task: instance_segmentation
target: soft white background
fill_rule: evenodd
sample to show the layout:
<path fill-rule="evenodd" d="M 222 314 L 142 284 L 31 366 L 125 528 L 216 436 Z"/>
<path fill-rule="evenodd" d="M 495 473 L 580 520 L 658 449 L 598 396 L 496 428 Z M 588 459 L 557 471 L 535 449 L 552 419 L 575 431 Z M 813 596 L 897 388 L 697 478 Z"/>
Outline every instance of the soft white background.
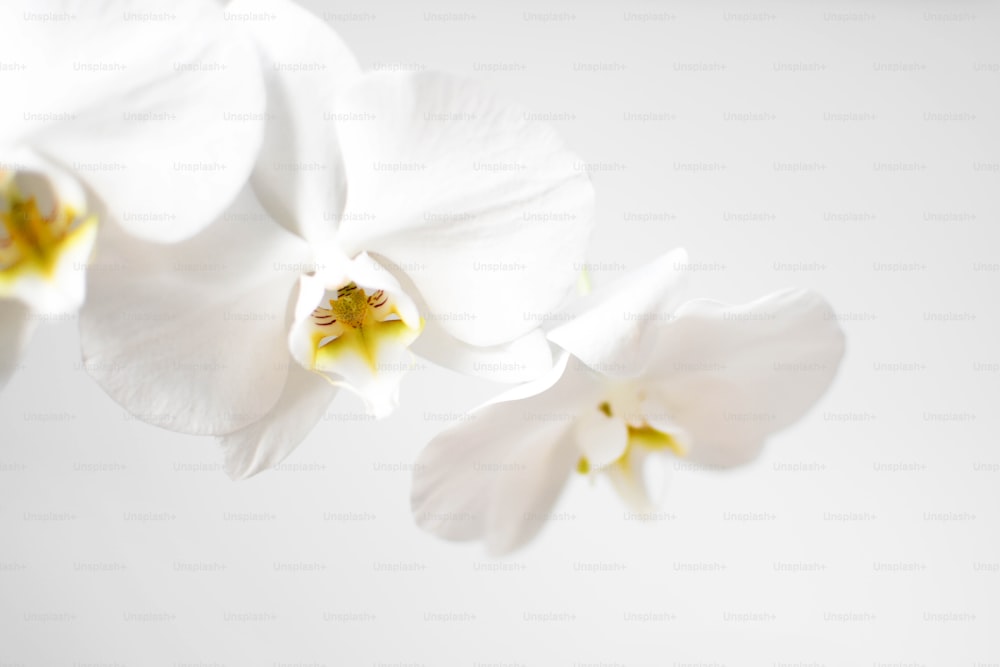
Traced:
<path fill-rule="evenodd" d="M 814 287 L 826 294 L 842 317 L 850 347 L 839 376 L 824 400 L 798 425 L 773 438 L 759 462 L 728 474 L 676 468 L 661 521 L 630 522 L 610 489 L 576 478 L 538 541 L 504 561 L 489 561 L 478 546 L 444 544 L 415 530 L 408 513 L 409 463 L 432 434 L 500 388 L 426 366 L 404 380 L 402 410 L 382 423 L 363 422 L 358 401 L 344 395 L 283 468 L 239 484 L 226 479 L 213 441 L 177 435 L 131 420 L 81 370 L 75 321 L 46 323 L 0 402 L 0 665 L 271 666 L 311 665 L 602 666 L 1000 665 L 1000 585 L 997 314 L 1000 159 L 1000 20 L 994 3 L 685 3 L 481 2 L 426 5 L 358 1 L 310 6 L 339 30 L 367 68 L 441 69 L 483 78 L 535 112 L 557 114 L 559 129 L 593 172 L 601 217 L 590 255 L 592 280 L 600 284 L 674 246 L 684 245 L 703 267 L 690 282 L 691 295 L 743 301 L 784 286 Z M 654 115 L 651 121 L 624 120 L 632 113 Z"/>

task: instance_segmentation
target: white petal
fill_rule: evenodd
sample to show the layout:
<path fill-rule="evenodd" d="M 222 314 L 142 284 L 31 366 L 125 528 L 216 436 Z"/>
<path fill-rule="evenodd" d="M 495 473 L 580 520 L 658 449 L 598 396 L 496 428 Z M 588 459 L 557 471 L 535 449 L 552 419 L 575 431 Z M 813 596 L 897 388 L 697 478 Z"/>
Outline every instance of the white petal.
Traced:
<path fill-rule="evenodd" d="M 336 392 L 335 388 L 323 378 L 300 367 L 296 363 L 290 362 L 284 389 L 276 405 L 261 419 L 242 429 L 221 437 L 220 442 L 225 452 L 225 469 L 232 479 L 244 479 L 280 464 L 305 438 L 324 414 Z"/>
<path fill-rule="evenodd" d="M 626 424 L 621 418 L 607 415 L 596 408 L 584 413 L 577 422 L 575 428 L 575 440 L 582 453 L 586 458 L 591 468 L 596 469 L 602 468 L 620 458 L 626 449 L 628 441 L 628 428 Z"/>
<path fill-rule="evenodd" d="M 690 436 L 690 459 L 712 465 L 737 465 L 755 457 L 767 436 L 797 420 L 817 401 L 831 383 L 844 352 L 844 336 L 828 303 L 818 294 L 803 290 L 781 291 L 745 305 L 730 306 L 710 301 L 692 301 L 677 310 L 676 319 L 662 328 L 646 379 L 667 415 Z"/>
<path fill-rule="evenodd" d="M 522 547 L 538 534 L 551 518 L 552 511 L 579 457 L 579 451 L 571 433 L 564 432 L 554 440 L 547 434 L 544 444 L 524 441 L 505 461 L 493 488 L 493 498 L 487 510 L 485 544 L 491 554 L 505 554 Z"/>
<path fill-rule="evenodd" d="M 312 241 L 325 238 L 335 230 L 343 208 L 346 187 L 334 113 L 334 96 L 354 83 L 360 75 L 358 64 L 348 48 L 327 24 L 309 12 L 286 0 L 236 0 L 228 9 L 229 14 L 270 16 L 270 20 L 250 21 L 245 24 L 258 46 L 267 85 L 267 122 L 262 149 L 253 174 L 253 184 L 262 202 L 274 218 L 293 231 Z"/>
<path fill-rule="evenodd" d="M 507 383 L 524 382 L 538 378 L 552 367 L 553 359 L 550 344 L 541 330 L 534 330 L 506 344 L 489 347 L 480 347 L 467 344 L 454 338 L 435 320 L 427 320 L 422 334 L 410 348 L 417 354 L 437 364 L 466 375 Z"/>
<path fill-rule="evenodd" d="M 590 374 L 581 372 L 576 362 L 564 354 L 549 373 L 535 381 L 516 387 L 471 413 L 468 421 L 460 422 L 437 435 L 418 456 L 413 475 L 412 508 L 416 521 L 424 530 L 449 540 L 485 539 L 494 550 L 507 550 L 526 540 L 543 525 L 541 521 L 572 468 L 578 453 L 568 435 L 577 416 L 599 398 L 599 387 Z"/>
<path fill-rule="evenodd" d="M 0 117 L 14 128 L 3 134 L 7 140 L 27 143 L 77 173 L 107 204 L 111 213 L 133 234 L 159 241 L 183 240 L 205 226 L 231 202 L 251 171 L 263 130 L 264 92 L 253 46 L 239 24 L 224 20 L 221 5 L 201 0 L 182 0 L 159 7 L 116 1 L 105 3 L 34 3 L 24 11 L 73 13 L 73 21 L 15 21 L 16 29 L 0 52 L 0 60 L 23 63 L 26 69 L 11 79 L 20 93 L 5 89 L 6 99 L 18 99 Z M 132 20 L 132 13 L 156 14 L 158 20 Z M 171 216 L 170 224 L 163 224 L 162 216 Z M 161 216 L 159 222 L 151 222 L 149 216 Z"/>
<path fill-rule="evenodd" d="M 688 256 L 681 248 L 670 252 L 620 278 L 581 300 L 579 316 L 549 332 L 549 339 L 594 369 L 610 377 L 632 376 L 640 372 L 647 362 L 655 341 L 656 330 L 672 317 L 672 309 L 677 302 Z"/>
<path fill-rule="evenodd" d="M 22 353 L 37 323 L 37 318 L 33 317 L 30 310 L 23 304 L 14 300 L 0 299 L 0 392 L 3 388 L 12 374 L 18 369 Z"/>
<path fill-rule="evenodd" d="M 338 123 L 350 190 L 341 228 L 341 243 L 348 254 L 364 250 L 382 255 L 410 277 L 433 315 L 450 335 L 471 345 L 488 347 L 506 343 L 537 327 L 537 317 L 553 310 L 575 285 L 593 221 L 593 192 L 588 176 L 551 127 L 525 119 L 525 110 L 499 101 L 480 84 L 443 74 L 368 75 L 339 101 L 338 113 L 370 118 L 367 122 Z M 455 317 L 459 313 L 474 313 L 474 320 Z"/>
<path fill-rule="evenodd" d="M 169 429 L 198 434 L 225 434 L 257 421 L 275 406 L 284 386 L 289 358 L 287 343 L 287 310 L 299 266 L 307 256 L 304 243 L 271 222 L 253 202 L 243 202 L 194 239 L 165 247 L 127 238 L 108 224 L 99 244 L 100 254 L 90 269 L 90 294 L 81 314 L 81 336 L 86 368 L 108 393 L 135 417 Z"/>
<path fill-rule="evenodd" d="M 537 379 L 553 367 L 552 347 L 541 328 L 535 329 L 509 342 L 493 346 L 478 346 L 469 344 L 454 337 L 442 325 L 442 319 L 462 319 L 474 322 L 478 316 L 473 312 L 464 312 L 441 316 L 430 312 L 427 304 L 423 302 L 416 287 L 407 275 L 380 257 L 380 262 L 399 282 L 405 293 L 414 296 L 414 300 L 424 319 L 424 329 L 411 347 L 413 352 L 434 363 L 466 375 L 507 383 L 528 382 Z"/>

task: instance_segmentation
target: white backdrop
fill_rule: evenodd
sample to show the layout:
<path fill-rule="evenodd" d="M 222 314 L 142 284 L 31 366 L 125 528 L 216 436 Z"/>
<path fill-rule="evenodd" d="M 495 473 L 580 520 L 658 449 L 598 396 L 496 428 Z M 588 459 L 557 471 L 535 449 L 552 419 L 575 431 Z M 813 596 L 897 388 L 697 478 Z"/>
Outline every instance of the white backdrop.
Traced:
<path fill-rule="evenodd" d="M 848 354 L 833 388 L 805 420 L 771 440 L 760 461 L 724 475 L 677 465 L 660 521 L 633 522 L 611 489 L 576 478 L 538 541 L 505 560 L 489 560 L 479 546 L 446 544 L 417 531 L 409 516 L 409 466 L 429 436 L 501 388 L 426 366 L 405 378 L 400 411 L 384 422 L 367 422 L 356 399 L 342 394 L 318 428 L 280 469 L 239 484 L 228 481 L 213 440 L 177 435 L 131 420 L 81 370 L 75 320 L 45 323 L 0 403 L 0 666 L 282 667 L 324 665 L 514 667 L 985 665 L 1000 663 L 1000 455 L 997 451 L 1000 131 L 1000 17 L 995 3 L 714 3 L 479 2 L 426 5 L 355 1 L 308 4 L 342 34 L 367 69 L 446 70 L 485 79 L 538 114 L 550 116 L 592 174 L 599 200 L 599 222 L 590 257 L 590 275 L 597 284 L 681 244 L 697 267 L 689 294 L 742 302 L 787 285 L 817 288 L 833 302 L 848 336 Z"/>

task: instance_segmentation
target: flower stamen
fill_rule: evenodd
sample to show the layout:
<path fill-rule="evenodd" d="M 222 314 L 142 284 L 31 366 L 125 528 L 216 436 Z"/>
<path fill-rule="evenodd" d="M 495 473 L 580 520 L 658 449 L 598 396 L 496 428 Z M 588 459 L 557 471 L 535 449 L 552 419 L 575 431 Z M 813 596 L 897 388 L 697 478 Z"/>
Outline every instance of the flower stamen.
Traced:
<path fill-rule="evenodd" d="M 69 204 L 43 175 L 33 172 L 16 173 L 0 169 L 0 298 L 19 298 L 42 310 L 63 310 L 77 307 L 83 296 L 83 274 L 79 269 L 79 264 L 87 262 L 96 236 L 97 217 L 81 215 L 77 208 Z"/>
<path fill-rule="evenodd" d="M 366 402 L 372 414 L 383 417 L 396 406 L 400 380 L 411 365 L 409 347 L 422 331 L 424 323 L 411 299 L 401 290 L 397 291 L 392 286 L 368 287 L 350 281 L 318 279 L 312 286 L 304 277 L 300 299 L 307 293 L 311 310 L 294 323 L 289 338 L 293 356 L 303 368 L 317 374 L 334 386 L 347 388 L 359 394 Z"/>
<path fill-rule="evenodd" d="M 0 238 L 0 272 L 12 272 L 20 268 L 31 266 L 49 274 L 54 270 L 61 246 L 69 236 L 77 215 L 70 207 L 56 207 L 48 216 L 42 213 L 34 196 L 23 198 L 11 186 L 3 197 L 4 205 L 0 213 L 0 222 L 3 234 Z"/>
<path fill-rule="evenodd" d="M 387 337 L 403 340 L 408 344 L 419 332 L 419 328 L 414 331 L 403 322 L 397 309 L 386 292 L 380 289 L 368 294 L 366 290 L 353 282 L 328 292 L 327 306 L 317 306 L 310 315 L 314 327 L 312 335 L 313 357 L 313 370 L 321 370 L 342 353 L 351 351 L 362 358 L 372 370 L 376 369 L 379 344 Z"/>

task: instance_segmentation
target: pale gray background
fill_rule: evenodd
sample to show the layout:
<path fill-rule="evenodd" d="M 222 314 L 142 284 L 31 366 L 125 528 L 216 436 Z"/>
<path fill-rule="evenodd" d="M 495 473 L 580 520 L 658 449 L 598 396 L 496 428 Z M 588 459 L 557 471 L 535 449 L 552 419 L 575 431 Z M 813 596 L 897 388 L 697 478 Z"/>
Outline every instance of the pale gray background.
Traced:
<path fill-rule="evenodd" d="M 358 400 L 341 395 L 324 421 L 281 469 L 237 485 L 225 478 L 212 440 L 176 435 L 130 420 L 81 371 L 75 321 L 44 324 L 0 404 L 0 665 L 289 666 L 293 665 L 603 666 L 999 665 L 1000 586 L 997 313 L 1000 158 L 1000 22 L 995 3 L 608 3 L 507 1 L 427 5 L 356 2 L 309 4 L 340 31 L 366 67 L 436 68 L 484 78 L 534 111 L 561 115 L 559 129 L 592 169 L 601 215 L 590 259 L 610 265 L 590 271 L 598 284 L 678 244 L 707 266 L 691 280 L 691 295 L 742 301 L 785 286 L 814 287 L 827 295 L 843 318 L 850 349 L 832 390 L 804 421 L 773 439 L 756 464 L 724 475 L 679 467 L 674 473 L 663 520 L 646 525 L 623 519 L 623 506 L 607 487 L 576 479 L 540 540 L 496 566 L 478 547 L 444 544 L 416 531 L 408 514 L 409 465 L 420 446 L 452 416 L 490 396 L 499 388 L 428 367 L 406 378 L 400 412 L 380 424 L 360 421 Z M 659 121 L 626 121 L 628 113 L 658 114 Z M 754 512 L 759 520 L 731 520 L 737 512 Z"/>

